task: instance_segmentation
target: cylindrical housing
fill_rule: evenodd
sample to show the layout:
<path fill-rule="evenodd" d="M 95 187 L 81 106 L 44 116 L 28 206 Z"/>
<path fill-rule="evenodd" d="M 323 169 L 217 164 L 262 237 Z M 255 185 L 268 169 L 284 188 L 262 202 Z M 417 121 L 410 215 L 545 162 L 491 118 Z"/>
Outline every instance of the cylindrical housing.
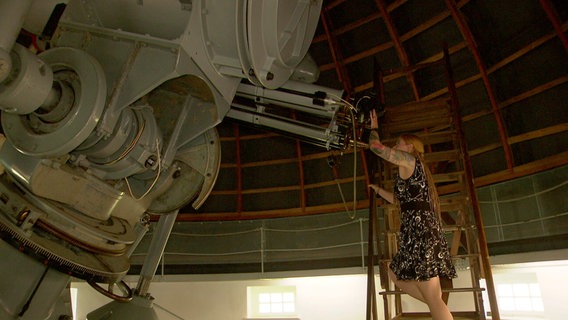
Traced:
<path fill-rule="evenodd" d="M 34 111 L 42 105 L 49 95 L 52 89 L 53 77 L 53 73 L 50 67 L 43 61 L 31 52 L 20 45 L 16 44 L 11 55 L 13 75 L 10 76 L 11 80 L 0 87 L 0 109 L 6 112 L 18 114 L 28 114 Z"/>
<path fill-rule="evenodd" d="M 18 36 L 32 2 L 31 0 L 2 0 L 0 3 L 0 30 L 3 30 L 0 33 L 0 49 L 3 49 L 9 53 Z"/>

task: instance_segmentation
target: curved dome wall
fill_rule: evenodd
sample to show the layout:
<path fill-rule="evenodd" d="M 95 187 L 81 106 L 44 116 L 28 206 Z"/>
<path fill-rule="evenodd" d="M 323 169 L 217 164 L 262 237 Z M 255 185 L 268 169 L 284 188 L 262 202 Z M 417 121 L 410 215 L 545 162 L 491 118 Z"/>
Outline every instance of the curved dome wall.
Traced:
<path fill-rule="evenodd" d="M 354 172 L 354 156 L 352 152 L 342 154 L 336 150 L 328 151 L 324 148 L 300 142 L 294 139 L 228 122 L 224 122 L 218 127 L 221 143 L 222 159 L 220 172 L 213 191 L 202 207 L 196 212 L 186 208 L 182 209 L 180 219 L 197 220 L 219 219 L 224 220 L 279 217 L 342 211 L 346 206 L 352 211 L 355 186 L 356 208 L 364 208 L 368 206 L 367 182 L 365 172 L 365 163 L 362 152 L 358 152 L 356 156 L 357 165 Z M 194 215 L 184 215 L 189 212 L 198 213 Z M 356 184 L 352 185 L 355 172 Z"/>

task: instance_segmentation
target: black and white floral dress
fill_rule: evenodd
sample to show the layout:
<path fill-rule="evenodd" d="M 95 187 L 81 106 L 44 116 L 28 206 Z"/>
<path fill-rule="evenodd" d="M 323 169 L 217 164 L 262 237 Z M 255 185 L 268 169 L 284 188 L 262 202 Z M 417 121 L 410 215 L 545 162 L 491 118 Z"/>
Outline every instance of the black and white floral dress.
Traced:
<path fill-rule="evenodd" d="M 399 280 L 414 280 L 423 281 L 438 276 L 448 278 L 453 278 L 457 276 L 455 268 L 452 263 L 447 244 L 438 216 L 431 208 L 428 192 L 429 188 L 423 166 L 417 158 L 413 175 L 407 179 L 403 179 L 396 175 L 394 194 L 400 203 L 401 213 L 401 223 L 399 239 L 399 248 L 392 261 L 390 267 Z"/>

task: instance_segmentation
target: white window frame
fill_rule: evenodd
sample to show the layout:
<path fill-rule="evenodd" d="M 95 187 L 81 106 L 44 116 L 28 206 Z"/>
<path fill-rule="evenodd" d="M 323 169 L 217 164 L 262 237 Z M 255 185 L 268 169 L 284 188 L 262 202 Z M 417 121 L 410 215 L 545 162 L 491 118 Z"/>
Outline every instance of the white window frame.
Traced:
<path fill-rule="evenodd" d="M 544 303 L 539 283 L 535 273 L 514 273 L 510 274 L 497 276 L 495 280 L 496 286 L 496 293 L 499 306 L 500 315 L 508 316 L 538 318 L 545 316 Z"/>
<path fill-rule="evenodd" d="M 248 315 L 248 319 L 297 319 L 297 305 L 296 286 L 247 286 Z"/>

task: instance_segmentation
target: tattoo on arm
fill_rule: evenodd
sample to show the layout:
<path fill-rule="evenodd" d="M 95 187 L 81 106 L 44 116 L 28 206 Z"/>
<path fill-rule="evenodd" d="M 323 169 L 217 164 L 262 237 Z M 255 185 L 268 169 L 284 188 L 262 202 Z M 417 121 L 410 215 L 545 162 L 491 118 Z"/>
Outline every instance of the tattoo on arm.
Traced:
<path fill-rule="evenodd" d="M 414 161 L 414 157 L 410 154 L 406 152 L 395 150 L 384 145 L 380 141 L 377 132 L 371 132 L 369 139 L 369 146 L 371 151 L 383 159 L 396 165 L 403 166 L 410 163 Z"/>

